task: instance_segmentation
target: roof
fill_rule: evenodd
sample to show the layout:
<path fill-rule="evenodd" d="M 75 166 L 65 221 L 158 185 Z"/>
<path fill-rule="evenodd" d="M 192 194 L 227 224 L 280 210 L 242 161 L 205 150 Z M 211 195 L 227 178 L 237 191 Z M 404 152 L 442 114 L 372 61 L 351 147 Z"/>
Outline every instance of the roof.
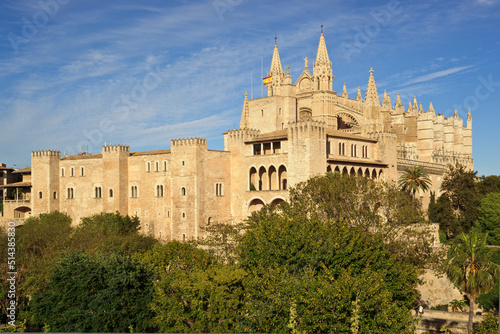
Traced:
<path fill-rule="evenodd" d="M 148 155 L 165 154 L 170 154 L 172 150 L 168 149 L 164 149 L 162 150 L 142 151 L 138 152 L 134 152 L 130 153 L 130 156 L 137 156 Z"/>
<path fill-rule="evenodd" d="M 328 162 L 343 163 L 353 164 L 366 165 L 373 165 L 386 166 L 389 164 L 383 162 L 379 160 L 363 159 L 350 158 L 335 156 L 336 157 L 329 156 L 327 159 Z"/>
<path fill-rule="evenodd" d="M 32 186 L 31 182 L 18 182 L 16 183 L 12 183 L 5 185 L 0 186 L 0 188 L 9 188 L 26 187 L 30 187 Z"/>
<path fill-rule="evenodd" d="M 247 143 L 258 142 L 265 141 L 281 139 L 288 139 L 288 129 L 281 129 L 283 130 L 279 130 L 272 132 L 260 135 L 251 139 L 251 140 L 244 142 Z"/>
<path fill-rule="evenodd" d="M 0 170 L 13 170 L 13 168 L 11 168 L 0 166 Z"/>
<path fill-rule="evenodd" d="M 31 167 L 27 167 L 26 168 L 15 170 L 11 173 L 31 173 Z"/>
<path fill-rule="evenodd" d="M 362 140 L 363 141 L 368 141 L 376 143 L 378 141 L 376 140 L 358 135 L 353 134 L 346 132 L 340 130 L 326 129 L 326 134 L 330 136 L 343 138 L 350 139 Z"/>
<path fill-rule="evenodd" d="M 102 154 L 89 154 L 84 152 L 80 152 L 80 153 L 62 158 L 61 160 L 73 160 L 92 159 L 98 159 L 102 158 Z"/>

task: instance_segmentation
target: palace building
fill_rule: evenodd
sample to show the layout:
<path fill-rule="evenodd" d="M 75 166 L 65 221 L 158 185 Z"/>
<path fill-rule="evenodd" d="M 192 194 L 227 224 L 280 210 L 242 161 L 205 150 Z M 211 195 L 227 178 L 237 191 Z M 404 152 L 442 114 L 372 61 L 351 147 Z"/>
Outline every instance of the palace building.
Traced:
<path fill-rule="evenodd" d="M 245 94 L 239 129 L 224 132 L 224 151 L 207 150 L 207 141 L 202 138 L 174 139 L 169 149 L 132 153 L 127 145 L 105 145 L 99 155 L 82 153 L 62 158 L 60 151 L 34 151 L 31 156 L 31 174 L 18 183 L 25 194 L 23 198 L 4 198 L 4 222 L 58 210 L 71 216 L 77 225 L 82 217 L 102 212 L 117 212 L 140 217 L 142 231 L 164 241 L 196 238 L 202 235 L 202 227 L 215 222 L 227 222 L 243 220 L 252 212 L 267 204 L 276 204 L 288 199 L 288 188 L 313 176 L 330 171 L 395 182 L 406 167 L 423 166 L 432 181 L 432 190 L 439 193 L 442 178 L 448 164 L 458 162 L 473 170 L 472 147 L 472 119 L 469 111 L 466 126 L 456 111 L 454 117 L 446 117 L 436 112 L 431 104 L 426 112 L 416 98 L 405 108 L 398 94 L 394 105 L 385 91 L 381 102 L 375 83 L 374 71 L 370 70 L 364 99 L 359 88 L 355 97 L 349 98 L 345 83 L 340 94 L 335 91 L 334 76 L 323 33 L 321 33 L 316 58 L 310 71 L 307 57 L 302 74 L 294 81 L 288 73 L 283 71 L 277 45 L 275 45 L 270 70 L 266 79 L 267 97 L 251 99 Z M 428 194 L 420 194 L 424 204 L 428 203 Z M 4 197 L 10 193 L 4 190 Z"/>

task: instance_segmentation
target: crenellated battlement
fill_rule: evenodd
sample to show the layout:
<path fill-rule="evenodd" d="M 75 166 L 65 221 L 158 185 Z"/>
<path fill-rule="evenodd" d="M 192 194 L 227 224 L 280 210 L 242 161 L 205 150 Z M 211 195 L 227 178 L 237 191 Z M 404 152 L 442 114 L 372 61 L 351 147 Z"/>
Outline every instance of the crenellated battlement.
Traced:
<path fill-rule="evenodd" d="M 102 151 L 102 153 L 106 153 L 123 152 L 130 152 L 130 147 L 127 145 L 104 145 Z"/>
<path fill-rule="evenodd" d="M 32 151 L 32 157 L 44 157 L 51 156 L 60 158 L 61 156 L 61 152 L 57 150 L 41 150 L 39 151 Z"/>
<path fill-rule="evenodd" d="M 229 139 L 238 141 L 239 140 L 245 140 L 253 138 L 258 136 L 261 134 L 260 130 L 250 129 L 237 129 L 233 130 L 230 130 L 225 133 L 228 135 Z"/>
<path fill-rule="evenodd" d="M 207 145 L 207 140 L 204 138 L 193 137 L 195 138 L 174 139 L 171 140 L 171 147 L 178 146 L 195 146 L 197 145 L 206 147 Z"/>

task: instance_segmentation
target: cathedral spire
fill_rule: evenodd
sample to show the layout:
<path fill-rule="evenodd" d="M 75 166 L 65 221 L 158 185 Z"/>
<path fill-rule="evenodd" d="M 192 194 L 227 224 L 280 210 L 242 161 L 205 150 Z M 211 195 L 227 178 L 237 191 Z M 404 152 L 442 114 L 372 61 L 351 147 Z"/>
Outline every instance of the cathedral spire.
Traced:
<path fill-rule="evenodd" d="M 384 94 L 382 104 L 385 110 L 390 110 L 391 108 L 391 103 L 390 96 L 388 95 L 386 90 L 384 90 Z"/>
<path fill-rule="evenodd" d="M 270 71 L 269 75 L 273 76 L 273 81 L 279 77 L 280 79 L 283 75 L 283 71 L 277 44 L 275 44 L 273 54 Z"/>
<path fill-rule="evenodd" d="M 240 129 L 243 129 L 248 128 L 249 109 L 248 93 L 246 92 L 245 91 L 245 96 L 240 123 Z"/>
<path fill-rule="evenodd" d="M 434 110 L 432 102 L 430 102 L 430 104 L 429 108 L 427 112 L 432 112 L 435 116 L 435 110 Z"/>
<path fill-rule="evenodd" d="M 469 107 L 467 118 L 467 128 L 472 128 L 472 120 L 471 111 Z"/>
<path fill-rule="evenodd" d="M 400 99 L 400 95 L 398 92 L 396 102 L 396 107 L 402 106 L 401 97 Z"/>
<path fill-rule="evenodd" d="M 358 101 L 362 101 L 362 97 L 360 88 L 358 85 L 358 88 L 357 95 L 355 99 Z"/>
<path fill-rule="evenodd" d="M 423 113 L 422 101 L 421 103 L 420 101 L 419 109 L 419 113 Z"/>
<path fill-rule="evenodd" d="M 342 97 L 344 98 L 348 98 L 348 93 L 347 91 L 345 81 L 343 86 Z"/>
<path fill-rule="evenodd" d="M 315 89 L 320 90 L 332 90 L 332 82 L 333 78 L 332 71 L 332 63 L 329 58 L 325 40 L 323 32 L 321 32 L 316 59 L 316 60 L 313 64 L 313 73 L 314 77 Z"/>
<path fill-rule="evenodd" d="M 372 106 L 380 106 L 380 103 L 378 94 L 373 73 L 373 68 L 371 68 L 370 71 L 370 76 L 368 82 L 367 89 L 365 97 L 365 102 L 366 102 Z"/>

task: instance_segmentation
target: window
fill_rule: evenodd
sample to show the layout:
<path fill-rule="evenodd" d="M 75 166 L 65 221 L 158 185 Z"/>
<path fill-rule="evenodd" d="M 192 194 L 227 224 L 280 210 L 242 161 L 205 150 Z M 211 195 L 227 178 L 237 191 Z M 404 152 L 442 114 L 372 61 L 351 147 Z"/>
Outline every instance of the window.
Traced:
<path fill-rule="evenodd" d="M 84 176 L 84 167 L 81 167 L 81 176 Z"/>
<path fill-rule="evenodd" d="M 157 185 L 156 188 L 156 197 L 164 197 L 164 186 L 162 185 Z"/>
<path fill-rule="evenodd" d="M 221 183 L 216 183 L 215 186 L 215 194 L 218 198 L 219 197 L 223 196 L 223 184 Z"/>
<path fill-rule="evenodd" d="M 39 199 L 42 199 L 43 197 L 43 195 L 41 191 L 39 193 Z"/>
<path fill-rule="evenodd" d="M 65 175 L 65 169 L 63 168 L 61 168 L 61 177 L 64 177 Z"/>
<path fill-rule="evenodd" d="M 182 187 L 181 192 L 182 196 L 186 196 L 186 188 Z"/>
<path fill-rule="evenodd" d="M 100 187 L 95 187 L 95 198 L 102 198 L 102 188 Z"/>
<path fill-rule="evenodd" d="M 261 116 L 264 117 L 264 110 L 261 110 Z"/>
<path fill-rule="evenodd" d="M 182 166 L 185 166 L 185 161 L 182 161 Z"/>
<path fill-rule="evenodd" d="M 184 234 L 182 234 L 182 242 L 185 242 L 186 240 L 186 235 Z"/>
<path fill-rule="evenodd" d="M 74 168 L 72 167 L 70 171 L 70 176 L 73 177 L 74 175 Z"/>
<path fill-rule="evenodd" d="M 262 148 L 261 144 L 255 144 L 253 145 L 254 151 L 254 155 L 261 155 L 261 148 Z"/>
<path fill-rule="evenodd" d="M 167 211 L 167 216 L 169 219 L 170 215 L 170 211 Z"/>
<path fill-rule="evenodd" d="M 155 162 L 155 171 L 158 172 L 159 172 L 159 162 Z"/>
<path fill-rule="evenodd" d="M 151 170 L 151 163 L 149 162 L 147 162 L 147 172 L 150 172 Z"/>
<path fill-rule="evenodd" d="M 186 216 L 186 215 L 183 211 L 182 216 L 184 219 Z"/>
<path fill-rule="evenodd" d="M 132 186 L 131 189 L 131 197 L 136 198 L 138 197 L 138 187 L 136 186 Z"/>
<path fill-rule="evenodd" d="M 74 197 L 74 189 L 72 188 L 67 188 L 67 198 L 69 199 L 73 199 Z"/>
<path fill-rule="evenodd" d="M 109 189 L 109 197 L 112 198 L 113 196 L 113 189 Z"/>
<path fill-rule="evenodd" d="M 163 171 L 167 171 L 167 161 L 163 161 Z"/>
<path fill-rule="evenodd" d="M 57 192 L 53 192 L 53 199 L 57 199 Z"/>

